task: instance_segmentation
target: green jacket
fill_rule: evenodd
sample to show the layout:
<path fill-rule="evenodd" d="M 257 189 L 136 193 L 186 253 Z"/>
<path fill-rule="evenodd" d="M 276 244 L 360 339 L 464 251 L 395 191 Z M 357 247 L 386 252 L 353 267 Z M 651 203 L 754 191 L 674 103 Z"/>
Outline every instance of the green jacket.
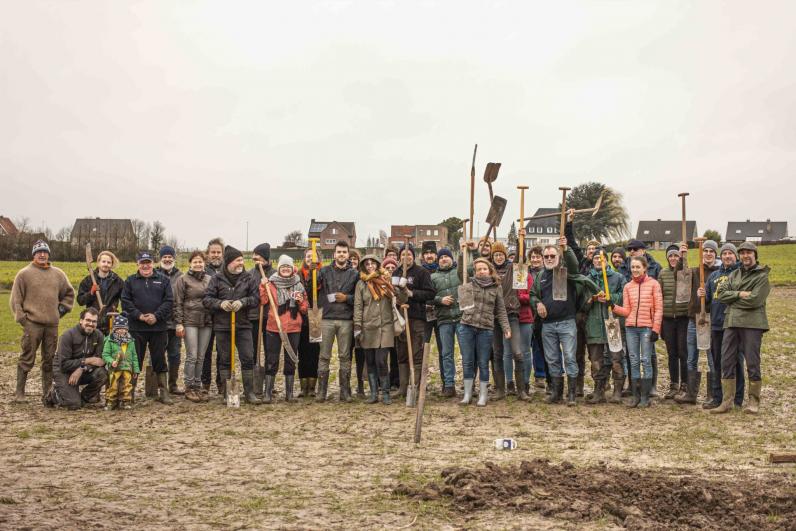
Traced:
<path fill-rule="evenodd" d="M 717 291 L 717 297 L 719 301 L 727 305 L 724 322 L 724 328 L 746 328 L 768 330 L 769 326 L 766 311 L 766 301 L 770 291 L 769 277 L 770 267 L 757 264 L 752 270 L 746 270 L 742 267 L 735 270 L 728 276 L 727 281 L 719 284 Z M 743 300 L 738 294 L 742 291 L 751 291 L 751 297 Z"/>
<path fill-rule="evenodd" d="M 585 325 L 586 335 L 587 344 L 605 344 L 608 342 L 606 334 L 605 321 L 608 317 L 608 304 L 590 300 L 586 304 L 587 313 L 588 312 Z M 610 266 L 607 270 L 608 284 L 610 295 L 610 300 L 616 305 L 621 306 L 623 301 L 623 290 L 625 283 L 623 275 L 615 271 Z M 589 277 L 598 287 L 600 291 L 605 291 L 602 272 L 592 268 L 589 273 Z M 620 320 L 619 316 L 615 316 L 616 320 Z"/>
<path fill-rule="evenodd" d="M 130 341 L 127 345 L 126 353 L 122 354 L 121 345 L 115 342 L 109 336 L 105 338 L 102 355 L 103 360 L 105 361 L 107 370 L 112 371 L 116 370 L 131 371 L 135 374 L 139 374 L 140 370 L 134 341 Z M 121 353 L 120 362 L 115 369 L 110 365 L 118 358 Z"/>
<path fill-rule="evenodd" d="M 568 274 L 568 282 L 572 282 L 574 286 L 576 294 L 576 312 L 587 311 L 586 305 L 590 300 L 592 296 L 600 291 L 599 287 L 590 279 L 583 275 L 579 274 L 579 270 L 577 258 L 571 248 L 567 247 L 564 256 L 564 264 L 567 268 Z M 536 308 L 538 303 L 542 302 L 541 289 L 541 283 L 537 282 L 539 275 L 544 274 L 546 269 L 542 269 L 534 279 L 533 285 L 531 289 L 530 298 L 531 305 L 535 318 L 537 315 Z"/>
<path fill-rule="evenodd" d="M 461 317 L 461 312 L 458 303 L 458 287 L 461 283 L 458 273 L 458 267 L 452 267 L 447 270 L 440 269 L 431 275 L 431 280 L 436 292 L 434 303 L 436 314 L 438 324 L 451 323 L 455 323 L 459 321 Z M 443 305 L 442 300 L 445 296 L 452 296 L 455 302 L 449 306 Z"/>
<path fill-rule="evenodd" d="M 682 268 L 682 262 L 680 262 L 676 270 L 668 267 L 662 270 L 658 278 L 658 282 L 660 283 L 663 297 L 663 318 L 687 317 L 689 313 L 689 303 L 676 303 L 677 279 L 677 274 Z"/>

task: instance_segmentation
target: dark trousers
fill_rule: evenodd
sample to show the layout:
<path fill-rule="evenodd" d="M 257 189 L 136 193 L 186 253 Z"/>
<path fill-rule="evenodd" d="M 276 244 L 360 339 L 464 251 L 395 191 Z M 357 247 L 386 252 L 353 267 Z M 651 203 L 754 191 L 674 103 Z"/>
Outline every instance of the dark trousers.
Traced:
<path fill-rule="evenodd" d="M 723 335 L 721 357 L 722 379 L 731 379 L 736 377 L 736 369 L 738 362 L 741 358 L 745 359 L 750 382 L 761 381 L 761 363 L 760 350 L 764 331 L 759 329 L 743 328 L 724 328 Z"/>
<path fill-rule="evenodd" d="M 576 318 L 577 341 L 576 350 L 576 360 L 578 368 L 579 381 L 579 385 L 582 386 L 583 377 L 586 373 L 586 361 L 587 343 L 586 338 L 587 336 L 585 327 L 586 315 L 584 314 L 578 314 Z"/>
<path fill-rule="evenodd" d="M 278 371 L 280 359 L 280 354 L 283 350 L 280 336 L 278 332 L 267 331 L 265 344 L 266 360 L 265 370 L 267 375 L 275 376 Z M 295 375 L 296 367 L 286 350 L 284 350 L 284 355 L 283 374 L 287 376 L 291 376 Z M 300 337 L 300 332 L 296 332 L 287 334 L 289 342 L 294 351 L 298 352 Z"/>
<path fill-rule="evenodd" d="M 242 370 L 252 370 L 254 366 L 253 355 L 254 350 L 251 333 L 249 329 L 236 329 L 235 339 L 236 349 Z M 216 337 L 218 358 L 217 360 L 218 370 L 230 370 L 231 332 L 228 330 L 215 332 Z"/>
<path fill-rule="evenodd" d="M 613 379 L 621 379 L 624 375 L 622 364 L 623 352 L 612 353 L 606 344 L 587 344 L 591 368 L 591 376 L 595 383 L 601 380 L 606 382 L 613 369 Z"/>
<path fill-rule="evenodd" d="M 76 385 L 70 385 L 68 382 L 70 375 L 57 370 L 53 376 L 54 383 L 58 399 L 58 405 L 72 409 L 79 409 L 83 404 L 88 402 L 97 397 L 101 389 L 107 383 L 107 370 L 103 367 L 92 367 L 91 372 L 84 372 Z M 82 392 L 79 386 L 83 386 Z"/>
<path fill-rule="evenodd" d="M 438 353 L 438 360 L 440 372 L 441 373 L 443 365 L 442 352 L 443 350 L 440 335 L 438 321 L 434 320 L 435 321 L 426 321 L 425 330 L 425 343 L 430 343 L 433 334 L 434 335 Z"/>
<path fill-rule="evenodd" d="M 209 386 L 211 382 L 212 364 L 212 354 L 214 345 L 216 342 L 216 335 L 214 331 L 211 335 L 207 348 L 204 354 L 204 361 L 202 366 L 201 381 L 204 386 Z M 218 361 L 216 364 L 216 385 L 219 386 L 221 381 L 219 372 Z M 217 346 L 215 351 L 218 351 Z"/>
<path fill-rule="evenodd" d="M 411 337 L 413 361 L 415 369 L 419 373 L 422 364 L 423 352 L 423 348 L 425 340 L 425 321 L 411 318 L 407 324 L 410 328 L 410 333 Z M 409 363 L 409 354 L 406 335 L 405 333 L 396 338 L 396 346 L 398 358 L 398 363 L 408 365 Z"/>
<path fill-rule="evenodd" d="M 168 342 L 168 333 L 165 329 L 164 331 L 130 331 L 134 340 L 139 363 L 139 367 L 143 370 L 146 351 L 149 347 L 150 361 L 155 373 L 168 373 L 168 368 L 166 362 L 166 350 Z"/>
<path fill-rule="evenodd" d="M 252 339 L 254 350 L 254 362 L 255 366 L 260 366 L 260 352 L 265 350 L 266 340 L 266 330 L 265 330 L 267 321 L 264 316 L 263 323 L 263 327 L 262 336 L 260 336 L 259 324 L 259 320 L 251 320 L 252 330 L 251 328 Z M 259 339 L 260 343 L 257 343 Z"/>
<path fill-rule="evenodd" d="M 366 358 L 365 349 L 356 346 L 353 350 L 354 357 L 357 382 L 360 383 L 360 382 L 364 383 L 364 371 L 366 362 Z"/>
<path fill-rule="evenodd" d="M 723 330 L 713 330 L 711 340 L 711 350 L 710 352 L 715 370 L 714 375 L 715 377 L 712 383 L 712 396 L 716 401 L 721 402 L 723 398 L 723 391 L 721 385 L 720 377 L 722 373 L 722 362 Z M 736 392 L 734 402 L 738 407 L 742 405 L 745 392 L 745 386 L 744 363 L 743 356 L 738 356 L 735 370 L 736 378 Z"/>
<path fill-rule="evenodd" d="M 304 319 L 300 334 L 298 352 L 299 359 L 298 370 L 299 378 L 318 378 L 318 364 L 320 349 L 320 343 L 311 343 L 309 340 L 309 328 L 308 319 Z"/>
<path fill-rule="evenodd" d="M 369 374 L 378 374 L 380 379 L 386 377 L 388 374 L 388 369 L 387 356 L 389 352 L 389 348 L 381 348 L 377 349 L 363 349 L 367 364 Z"/>
<path fill-rule="evenodd" d="M 666 346 L 668 358 L 669 373 L 670 379 L 673 384 L 684 383 L 687 379 L 687 333 L 689 320 L 687 316 L 672 318 L 663 318 L 661 334 Z"/>
<path fill-rule="evenodd" d="M 534 377 L 539 378 L 546 378 L 546 363 L 544 358 L 544 354 L 541 337 L 541 326 L 538 327 L 538 334 L 537 332 L 537 328 L 534 324 L 533 330 L 532 341 L 531 340 L 533 367 Z"/>
<path fill-rule="evenodd" d="M 400 382 L 399 375 L 398 360 L 397 351 L 394 347 L 389 349 L 389 363 L 390 383 L 391 387 L 398 387 Z"/>
<path fill-rule="evenodd" d="M 176 335 L 176 330 L 170 329 L 167 332 L 167 357 L 169 366 L 175 366 L 179 367 L 181 360 L 182 339 Z"/>

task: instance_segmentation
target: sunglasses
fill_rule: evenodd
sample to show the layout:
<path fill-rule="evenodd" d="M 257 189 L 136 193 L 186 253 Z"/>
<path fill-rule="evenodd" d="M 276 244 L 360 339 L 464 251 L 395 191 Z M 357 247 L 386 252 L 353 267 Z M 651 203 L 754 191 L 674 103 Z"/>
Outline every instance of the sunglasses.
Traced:
<path fill-rule="evenodd" d="M 550 254 L 552 255 L 543 255 L 543 258 L 546 259 L 554 259 L 559 255 L 555 254 Z"/>

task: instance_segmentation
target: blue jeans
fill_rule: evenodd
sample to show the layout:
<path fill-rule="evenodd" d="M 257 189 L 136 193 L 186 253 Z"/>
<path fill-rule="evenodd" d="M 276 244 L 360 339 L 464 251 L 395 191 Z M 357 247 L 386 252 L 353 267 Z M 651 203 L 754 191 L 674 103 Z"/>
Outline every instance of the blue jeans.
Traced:
<path fill-rule="evenodd" d="M 699 351 L 697 347 L 697 343 L 695 319 L 689 319 L 687 331 L 687 369 L 689 372 L 693 371 L 697 371 L 698 367 Z"/>
<path fill-rule="evenodd" d="M 652 379 L 652 355 L 654 351 L 654 343 L 650 341 L 652 330 L 650 327 L 626 327 L 627 346 L 630 359 L 632 379 L 635 381 L 641 379 L 641 368 L 643 368 L 644 375 L 644 379 Z"/>
<path fill-rule="evenodd" d="M 489 382 L 489 362 L 491 351 L 493 336 L 493 330 L 483 329 L 460 323 L 457 328 L 460 348 L 462 357 L 463 375 L 465 380 L 474 378 L 474 372 L 475 363 L 478 362 L 479 374 L 479 380 L 482 382 Z"/>
<path fill-rule="evenodd" d="M 571 378 L 576 378 L 578 374 L 578 366 L 576 357 L 577 345 L 577 328 L 575 319 L 542 324 L 542 340 L 544 345 L 545 357 L 552 377 L 563 377 L 564 368 L 558 355 L 559 345 L 563 354 L 566 375 Z"/>
<path fill-rule="evenodd" d="M 457 334 L 457 329 L 458 323 L 453 322 L 439 324 L 437 330 L 437 337 L 440 341 L 441 346 L 440 357 L 440 371 L 443 381 L 444 387 L 454 387 L 456 370 L 454 358 L 455 339 Z"/>
<path fill-rule="evenodd" d="M 533 323 L 520 323 L 519 325 L 521 349 L 522 351 L 524 363 L 523 368 L 524 372 L 523 377 L 523 381 L 526 385 L 530 383 L 530 375 L 533 361 L 532 358 Z"/>
<path fill-rule="evenodd" d="M 514 360 L 518 361 L 523 359 L 519 318 L 517 314 L 509 314 L 508 317 L 512 337 L 505 340 L 503 328 L 496 322 L 493 334 L 493 354 L 501 356 L 505 378 L 508 383 L 514 381 Z"/>

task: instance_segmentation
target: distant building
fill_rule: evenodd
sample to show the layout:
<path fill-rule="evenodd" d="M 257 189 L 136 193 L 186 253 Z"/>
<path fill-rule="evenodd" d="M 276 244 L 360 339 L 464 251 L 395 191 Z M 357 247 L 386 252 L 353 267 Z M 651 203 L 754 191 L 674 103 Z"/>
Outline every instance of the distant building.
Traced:
<path fill-rule="evenodd" d="M 640 221 L 637 229 L 636 238 L 654 249 L 658 249 L 665 248 L 674 243 L 679 243 L 682 238 L 682 220 L 663 220 L 659 219 L 654 221 Z M 693 242 L 698 235 L 696 221 L 686 221 L 686 233 L 688 242 Z"/>
<path fill-rule="evenodd" d="M 404 244 L 407 234 L 409 237 L 410 244 L 415 247 L 421 247 L 423 242 L 430 241 L 434 241 L 438 249 L 449 245 L 448 238 L 448 228 L 442 225 L 392 225 L 390 235 L 387 244 L 400 246 Z"/>
<path fill-rule="evenodd" d="M 525 247 L 528 248 L 539 245 L 557 244 L 559 239 L 560 223 L 560 215 L 528 221 L 525 227 L 526 232 Z M 561 208 L 538 208 L 532 217 L 545 214 L 551 214 L 555 213 L 560 214 Z"/>
<path fill-rule="evenodd" d="M 131 220 L 125 219 L 79 218 L 77 218 L 72 229 L 70 243 L 75 246 L 81 247 L 89 243 L 98 251 L 104 249 L 114 250 L 135 248 L 137 243 Z"/>
<path fill-rule="evenodd" d="M 16 236 L 19 232 L 15 225 L 10 218 L 0 216 L 0 236 Z"/>
<path fill-rule="evenodd" d="M 730 242 L 737 243 L 741 243 L 745 241 L 756 242 L 775 242 L 788 238 L 788 231 L 787 222 L 772 222 L 769 218 L 765 221 L 751 221 L 748 219 L 743 222 L 728 222 L 725 240 Z"/>
<path fill-rule="evenodd" d="M 319 248 L 326 250 L 333 250 L 338 241 L 344 240 L 352 247 L 356 247 L 356 231 L 354 222 L 323 221 L 319 221 L 312 218 L 308 233 L 308 238 L 317 238 L 319 241 Z"/>

